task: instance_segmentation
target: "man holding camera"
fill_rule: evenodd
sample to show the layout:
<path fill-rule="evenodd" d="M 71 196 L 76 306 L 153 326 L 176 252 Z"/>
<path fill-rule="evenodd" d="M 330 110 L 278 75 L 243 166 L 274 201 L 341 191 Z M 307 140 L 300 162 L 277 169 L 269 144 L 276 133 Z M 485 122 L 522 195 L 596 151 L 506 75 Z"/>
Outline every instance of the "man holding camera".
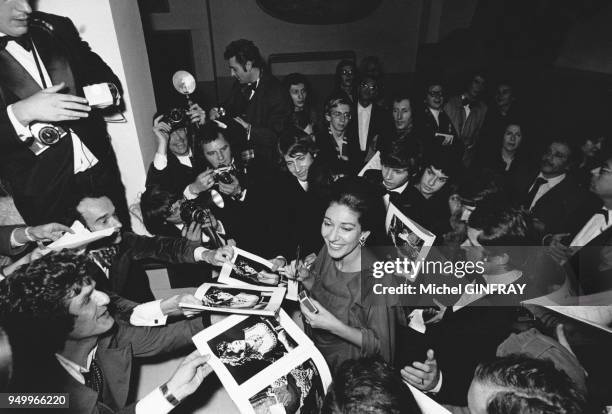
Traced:
<path fill-rule="evenodd" d="M 80 37 L 76 28 L 68 18 L 32 11 L 28 0 L 7 0 L 0 3 L 0 174 L 10 183 L 17 209 L 28 224 L 35 225 L 59 220 L 79 199 L 78 193 L 102 188 L 113 200 L 122 219 L 127 225 L 129 218 L 124 190 L 103 117 L 84 97 L 83 87 L 87 85 L 99 85 L 115 91 L 115 104 L 121 94 L 119 80 L 102 60 Z"/>
<path fill-rule="evenodd" d="M 212 108 L 209 115 L 211 120 L 233 120 L 242 128 L 247 141 L 245 149 L 240 156 L 246 160 L 257 157 L 269 164 L 269 167 L 276 166 L 278 137 L 290 112 L 289 99 L 278 80 L 269 73 L 260 54 L 259 50 L 251 40 L 241 39 L 232 42 L 228 45 L 224 53 L 224 57 L 227 61 L 232 77 L 236 80 L 229 97 L 223 108 Z"/>
<path fill-rule="evenodd" d="M 146 187 L 158 186 L 170 192 L 180 194 L 187 184 L 192 182 L 198 174 L 204 170 L 205 166 L 202 157 L 193 153 L 192 140 L 193 133 L 190 126 L 200 126 L 204 124 L 206 119 L 206 114 L 198 104 L 193 104 L 184 114 L 182 118 L 178 119 L 167 114 L 163 114 L 156 117 L 153 124 L 153 132 L 157 140 L 157 150 L 152 163 L 149 168 L 147 176 Z"/>
<path fill-rule="evenodd" d="M 184 195 L 187 199 L 204 198 L 211 197 L 212 203 L 206 203 L 212 208 L 214 216 L 222 222 L 225 229 L 236 241 L 239 247 L 268 258 L 285 250 L 286 244 L 284 240 L 288 226 L 288 219 L 281 208 L 278 178 L 258 159 L 250 163 L 247 170 L 240 160 L 236 160 L 233 155 L 233 148 L 225 134 L 227 131 L 213 122 L 206 125 L 201 132 L 201 145 L 204 157 L 209 168 L 198 176 L 185 190 Z"/>

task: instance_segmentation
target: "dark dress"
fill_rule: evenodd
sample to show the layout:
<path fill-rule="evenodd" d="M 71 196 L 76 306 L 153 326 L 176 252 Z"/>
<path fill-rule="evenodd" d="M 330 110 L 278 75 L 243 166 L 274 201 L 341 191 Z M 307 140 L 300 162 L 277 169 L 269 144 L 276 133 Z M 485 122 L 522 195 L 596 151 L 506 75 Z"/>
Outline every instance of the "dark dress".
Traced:
<path fill-rule="evenodd" d="M 312 328 L 311 334 L 313 341 L 325 358 L 333 374 L 344 360 L 378 355 L 391 364 L 394 355 L 395 333 L 395 315 L 392 308 L 385 306 L 369 306 L 365 304 L 362 294 L 361 272 L 342 272 L 337 269 L 332 258 L 328 255 L 327 248 L 323 246 L 313 266 L 313 271 L 317 276 L 311 291 L 312 296 L 326 309 L 342 322 L 347 325 L 361 330 L 362 336 L 362 344 L 361 348 L 327 331 Z M 362 255 L 368 255 L 368 251 L 362 248 Z"/>

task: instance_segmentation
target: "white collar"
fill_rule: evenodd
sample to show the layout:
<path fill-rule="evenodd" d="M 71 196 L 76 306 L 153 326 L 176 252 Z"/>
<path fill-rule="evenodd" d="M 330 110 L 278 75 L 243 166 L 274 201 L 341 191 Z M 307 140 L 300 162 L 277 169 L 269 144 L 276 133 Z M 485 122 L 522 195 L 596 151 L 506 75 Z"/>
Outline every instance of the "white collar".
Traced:
<path fill-rule="evenodd" d="M 372 108 L 372 103 L 371 103 L 366 107 L 362 106 L 359 102 L 357 104 L 359 112 L 360 111 L 370 111 Z"/>
<path fill-rule="evenodd" d="M 89 353 L 86 361 L 87 367 L 83 367 L 76 363 L 68 359 L 62 355 L 57 352 L 55 355 L 58 361 L 67 372 L 80 383 L 84 384 L 85 380 L 83 374 L 89 372 L 91 365 L 97 351 L 97 344 Z"/>
<path fill-rule="evenodd" d="M 406 182 L 406 183 L 401 186 L 389 191 L 392 192 L 400 193 L 400 194 L 406 189 L 409 184 L 409 181 Z"/>
<path fill-rule="evenodd" d="M 537 178 L 541 178 L 547 180 L 546 186 L 547 185 L 551 187 L 554 186 L 558 184 L 565 179 L 566 175 L 566 173 L 564 173 L 558 176 L 552 178 L 548 178 L 544 177 L 542 173 L 540 171 Z"/>

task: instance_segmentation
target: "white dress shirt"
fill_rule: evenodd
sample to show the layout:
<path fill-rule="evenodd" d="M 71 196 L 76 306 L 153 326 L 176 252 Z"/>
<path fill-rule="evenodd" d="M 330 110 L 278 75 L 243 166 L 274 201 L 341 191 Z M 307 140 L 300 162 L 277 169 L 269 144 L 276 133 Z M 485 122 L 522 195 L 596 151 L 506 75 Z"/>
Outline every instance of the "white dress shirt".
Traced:
<path fill-rule="evenodd" d="M 428 108 L 431 113 L 433 116 L 438 127 L 439 127 L 439 118 L 440 110 L 437 110 L 432 108 Z"/>
<path fill-rule="evenodd" d="M 365 108 L 359 103 L 357 104 L 358 126 L 358 131 L 360 147 L 361 151 L 365 151 L 367 147 L 367 140 L 372 109 L 372 104 Z"/>
<path fill-rule="evenodd" d="M 32 52 L 27 51 L 20 45 L 13 41 L 7 43 L 6 50 L 31 76 L 41 88 L 44 88 L 44 84 L 40 78 L 34 55 L 36 53 L 40 64 L 42 73 L 47 87 L 52 87 L 52 81 L 34 45 Z M 74 162 L 74 173 L 83 172 L 97 164 L 98 160 L 84 144 L 74 131 L 70 131 L 73 146 Z M 7 114 L 19 138 L 24 141 L 33 136 L 28 126 L 23 126 L 16 117 L 12 109 L 13 105 L 7 106 Z M 49 146 L 44 146 L 42 150 L 37 155 L 46 150 Z M 7 35 L 0 33 L 0 37 Z"/>
<path fill-rule="evenodd" d="M 560 183 L 565 179 L 566 175 L 565 173 L 553 178 L 547 179 L 540 173 L 537 178 L 542 178 L 547 180 L 547 183 L 541 185 L 538 190 L 529 208 L 531 210 L 535 205 L 540 198 L 553 188 Z M 530 192 L 533 187 L 533 184 L 529 189 Z"/>
<path fill-rule="evenodd" d="M 136 403 L 135 414 L 167 414 L 175 407 L 165 399 L 159 387 L 158 387 Z M 85 385 L 85 379 L 83 374 L 88 372 L 97 350 L 97 345 L 89 354 L 86 363 L 88 368 L 80 366 L 80 365 L 72 361 L 57 353 L 55 355 L 59 363 L 67 372 L 71 376 L 78 382 Z"/>
<path fill-rule="evenodd" d="M 586 245 L 595 238 L 612 225 L 612 219 L 609 208 L 604 208 L 608 214 L 607 220 L 601 213 L 597 213 L 591 217 L 591 218 L 574 238 L 570 244 L 571 247 L 582 247 Z"/>
<path fill-rule="evenodd" d="M 153 164 L 155 168 L 159 171 L 163 170 L 167 167 L 167 163 L 168 163 L 166 154 L 160 154 L 156 152 L 154 157 Z M 181 164 L 191 168 L 193 167 L 191 160 L 192 154 L 191 149 L 187 155 L 175 155 Z"/>

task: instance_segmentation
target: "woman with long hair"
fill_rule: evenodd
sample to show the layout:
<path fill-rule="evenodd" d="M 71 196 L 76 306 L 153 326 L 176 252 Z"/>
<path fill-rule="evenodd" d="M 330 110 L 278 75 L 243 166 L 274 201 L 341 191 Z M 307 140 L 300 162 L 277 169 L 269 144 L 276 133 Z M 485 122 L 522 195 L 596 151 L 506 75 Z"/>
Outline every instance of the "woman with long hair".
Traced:
<path fill-rule="evenodd" d="M 308 134 L 313 134 L 316 129 L 318 121 L 318 116 L 312 103 L 313 94 L 311 86 L 307 78 L 303 75 L 299 73 L 292 73 L 284 77 L 283 84 L 289 95 L 292 106 L 292 110 L 289 117 L 288 125 L 294 125 Z"/>

